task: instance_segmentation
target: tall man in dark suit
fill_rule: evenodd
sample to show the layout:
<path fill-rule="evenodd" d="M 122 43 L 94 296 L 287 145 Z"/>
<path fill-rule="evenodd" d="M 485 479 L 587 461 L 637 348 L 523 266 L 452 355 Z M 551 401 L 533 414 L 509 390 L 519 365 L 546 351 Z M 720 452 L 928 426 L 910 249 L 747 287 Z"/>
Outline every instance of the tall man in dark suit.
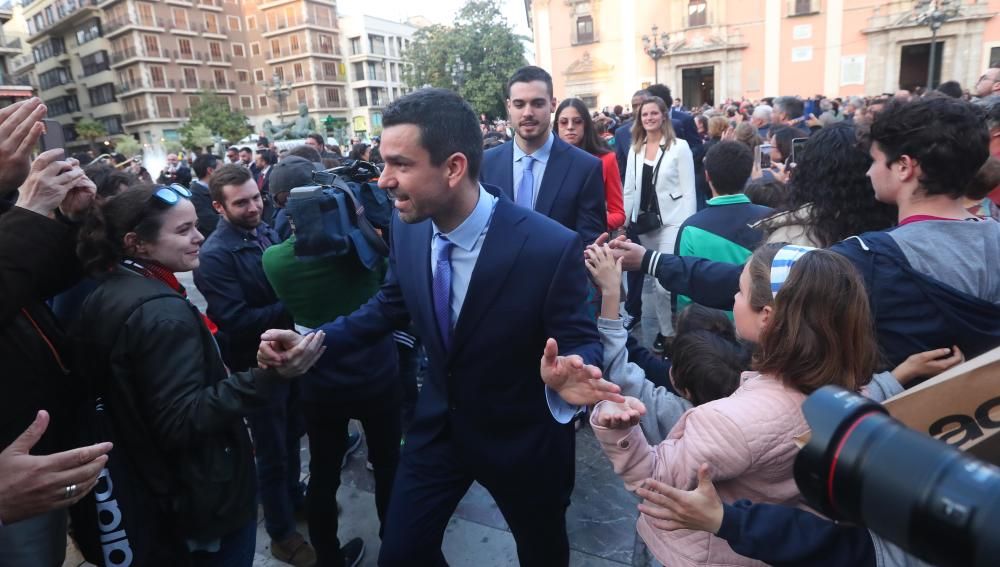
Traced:
<path fill-rule="evenodd" d="M 511 202 L 501 190 L 476 182 L 482 155 L 482 138 L 475 112 L 453 92 L 440 89 L 423 89 L 394 101 L 384 113 L 381 150 L 386 165 L 378 184 L 394 194 L 396 211 L 391 226 L 389 271 L 379 293 L 355 313 L 319 327 L 326 332 L 326 358 L 357 350 L 394 329 L 405 329 L 411 320 L 426 345 L 430 367 L 404 444 L 384 530 L 379 565 L 446 565 L 440 546 L 451 513 L 474 480 L 491 492 L 515 537 L 521 566 L 566 566 L 570 558 L 564 518 L 575 476 L 573 428 L 567 424 L 575 411 L 571 404 L 599 392 L 599 397 L 621 400 L 617 387 L 600 378 L 601 347 L 596 327 L 585 311 L 587 277 L 582 261 L 582 242 L 578 235 L 546 217 Z M 263 352 L 262 364 L 280 360 L 280 352 Z M 558 356 L 558 346 L 571 356 Z"/>
<path fill-rule="evenodd" d="M 598 158 L 559 139 L 552 131 L 552 116 L 556 103 L 551 76 L 540 67 L 528 66 L 517 70 L 508 81 L 506 103 L 511 124 L 515 131 L 514 140 L 489 150 L 484 155 L 480 181 L 498 186 L 516 204 L 540 213 L 577 232 L 585 243 L 591 243 L 606 230 L 606 201 L 601 162 Z"/>

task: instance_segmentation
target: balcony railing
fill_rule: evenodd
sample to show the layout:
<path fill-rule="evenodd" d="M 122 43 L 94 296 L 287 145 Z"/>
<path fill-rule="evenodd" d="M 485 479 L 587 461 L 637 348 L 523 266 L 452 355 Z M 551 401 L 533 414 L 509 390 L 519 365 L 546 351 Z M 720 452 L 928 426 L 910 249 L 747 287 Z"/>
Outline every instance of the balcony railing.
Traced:
<path fill-rule="evenodd" d="M 157 28 L 165 29 L 170 22 L 164 18 L 144 17 L 130 17 L 118 18 L 107 21 L 104 25 L 104 31 L 105 35 L 111 34 L 124 28 L 132 26 L 142 27 Z"/>
<path fill-rule="evenodd" d="M 278 32 L 285 29 L 297 26 L 309 24 L 319 26 L 325 29 L 335 30 L 338 29 L 336 20 L 331 20 L 327 18 L 319 19 L 307 17 L 300 15 L 295 15 L 290 18 L 283 18 L 279 21 L 272 22 L 266 19 L 262 23 L 262 32 L 267 33 Z"/>
<path fill-rule="evenodd" d="M 117 64 L 129 59 L 139 57 L 170 59 L 171 51 L 161 48 L 148 48 L 140 50 L 135 47 L 130 47 L 120 51 L 112 52 L 111 59 L 112 64 Z"/>
<path fill-rule="evenodd" d="M 134 111 L 126 112 L 124 116 L 124 122 L 134 122 L 139 120 L 160 119 L 171 119 L 175 118 L 174 111 L 168 112 L 155 109 L 139 109 Z"/>

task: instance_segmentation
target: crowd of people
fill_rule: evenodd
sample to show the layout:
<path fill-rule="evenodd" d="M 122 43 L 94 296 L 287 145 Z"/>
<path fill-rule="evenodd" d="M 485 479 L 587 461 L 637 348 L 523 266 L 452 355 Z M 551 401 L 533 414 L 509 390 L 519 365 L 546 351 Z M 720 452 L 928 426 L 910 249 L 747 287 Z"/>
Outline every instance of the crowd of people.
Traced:
<path fill-rule="evenodd" d="M 1000 256 L 999 192 L 1000 68 L 987 70 L 970 100 L 952 86 L 888 97 L 804 100 L 789 96 L 686 111 L 664 84 L 636 90 L 630 108 L 593 114 L 580 99 L 557 100 L 549 73 L 530 65 L 517 70 L 506 83 L 507 121 L 498 129 L 451 91 L 424 88 L 390 103 L 374 145 L 353 143 L 348 159 L 382 164 L 377 183 L 394 201 L 386 259 L 373 267 L 356 253 L 318 259 L 298 257 L 296 244 L 318 205 L 293 188 L 315 184 L 316 174 L 341 164 L 341 151 L 313 133 L 300 146 L 278 151 L 268 141 L 188 158 L 171 154 L 156 181 L 135 161 L 85 163 L 56 149 L 33 156 L 47 108 L 36 98 L 0 109 L 0 331 L 7 357 L 0 463 L 0 565 L 61 565 L 68 529 L 84 551 L 108 543 L 67 525 L 67 507 L 76 523 L 117 491 L 122 518 L 140 514 L 152 537 L 124 539 L 144 565 L 252 565 L 259 503 L 273 556 L 292 565 L 356 566 L 366 550 L 362 538 L 341 539 L 336 498 L 344 459 L 363 439 L 348 423 L 360 421 L 375 482 L 381 565 L 445 565 L 441 539 L 459 501 L 474 481 L 490 491 L 514 536 L 521 565 L 569 565 L 566 513 L 573 492 L 575 424 L 589 423 L 616 473 L 639 497 L 637 532 L 661 565 L 920 565 L 917 559 L 861 527 L 840 525 L 808 511 L 791 473 L 800 437 L 809 432 L 800 405 L 814 390 L 833 384 L 880 402 L 966 359 L 1000 346 L 1000 274 L 987 258 Z M 110 418 L 112 436 L 86 440 L 95 402 Z M 199 312 L 175 274 L 190 272 L 208 307 Z M 301 483 L 300 440 L 307 434 L 311 458 L 308 486 Z M 644 322 L 656 327 L 648 345 L 636 338 Z M 642 321 L 643 288 L 656 317 Z"/>

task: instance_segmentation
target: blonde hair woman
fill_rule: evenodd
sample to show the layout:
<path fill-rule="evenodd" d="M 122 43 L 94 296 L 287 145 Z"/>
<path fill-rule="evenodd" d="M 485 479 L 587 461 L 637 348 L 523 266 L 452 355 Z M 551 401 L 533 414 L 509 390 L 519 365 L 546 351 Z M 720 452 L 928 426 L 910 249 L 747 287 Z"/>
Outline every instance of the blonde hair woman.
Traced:
<path fill-rule="evenodd" d="M 676 137 L 664 101 L 656 96 L 646 98 L 639 107 L 632 131 L 633 144 L 628 155 L 624 184 L 624 205 L 627 221 L 639 234 L 640 243 L 646 248 L 674 254 L 677 234 L 682 223 L 697 210 L 694 167 L 692 153 L 686 141 Z M 654 304 L 659 324 L 654 350 L 662 348 L 664 338 L 673 334 L 670 293 L 651 278 L 647 278 L 647 285 L 653 286 Z"/>

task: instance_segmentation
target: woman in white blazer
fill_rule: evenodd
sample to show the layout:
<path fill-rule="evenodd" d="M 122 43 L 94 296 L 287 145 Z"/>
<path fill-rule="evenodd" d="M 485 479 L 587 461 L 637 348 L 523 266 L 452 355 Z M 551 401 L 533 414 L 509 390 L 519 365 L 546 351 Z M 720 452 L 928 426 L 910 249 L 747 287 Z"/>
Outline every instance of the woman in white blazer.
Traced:
<path fill-rule="evenodd" d="M 658 97 L 647 97 L 640 106 L 632 128 L 632 146 L 628 157 L 624 183 L 624 206 L 627 222 L 642 232 L 638 238 L 645 248 L 673 254 L 680 225 L 697 210 L 693 156 L 687 142 L 675 136 L 665 102 Z M 656 346 L 661 347 L 664 338 L 673 334 L 670 293 L 651 278 L 646 278 L 647 285 L 654 285 L 654 304 L 659 322 L 659 329 Z"/>

